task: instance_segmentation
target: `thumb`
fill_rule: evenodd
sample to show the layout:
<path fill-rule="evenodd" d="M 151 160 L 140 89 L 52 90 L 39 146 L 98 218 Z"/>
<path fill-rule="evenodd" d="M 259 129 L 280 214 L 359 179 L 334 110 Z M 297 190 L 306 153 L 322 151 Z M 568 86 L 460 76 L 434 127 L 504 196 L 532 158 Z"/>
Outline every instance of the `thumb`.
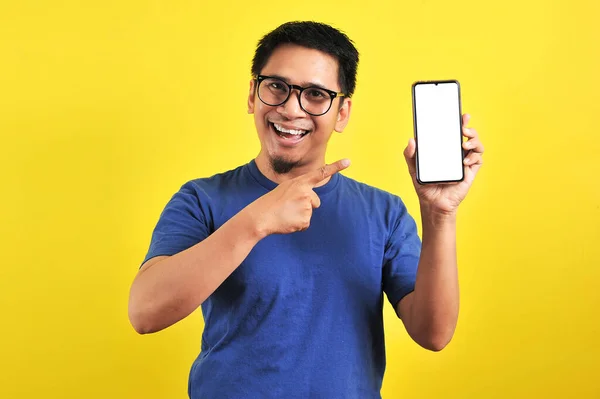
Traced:
<path fill-rule="evenodd" d="M 404 156 L 406 160 L 409 172 L 412 177 L 416 177 L 416 143 L 414 138 L 410 138 L 407 146 L 404 151 Z"/>

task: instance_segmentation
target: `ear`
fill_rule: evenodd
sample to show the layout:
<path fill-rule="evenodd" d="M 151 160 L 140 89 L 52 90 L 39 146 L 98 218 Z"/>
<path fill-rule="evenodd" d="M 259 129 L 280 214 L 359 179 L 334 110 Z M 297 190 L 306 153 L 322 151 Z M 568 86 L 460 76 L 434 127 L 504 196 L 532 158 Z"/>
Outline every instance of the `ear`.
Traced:
<path fill-rule="evenodd" d="M 250 82 L 250 85 L 248 99 L 248 114 L 253 114 L 254 112 L 255 98 L 255 82 L 256 82 L 253 78 Z"/>
<path fill-rule="evenodd" d="M 345 98 L 342 107 L 339 109 L 335 126 L 334 130 L 339 133 L 343 132 L 343 131 L 347 124 L 349 120 L 351 110 L 352 102 L 351 98 Z"/>

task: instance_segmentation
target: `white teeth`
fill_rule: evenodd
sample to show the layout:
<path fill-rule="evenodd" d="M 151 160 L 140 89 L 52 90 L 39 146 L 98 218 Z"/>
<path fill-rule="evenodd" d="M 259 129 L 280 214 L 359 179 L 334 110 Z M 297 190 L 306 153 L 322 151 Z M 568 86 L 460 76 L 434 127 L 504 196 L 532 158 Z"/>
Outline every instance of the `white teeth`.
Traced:
<path fill-rule="evenodd" d="M 292 130 L 283 128 L 282 126 L 275 123 L 273 124 L 277 131 L 294 135 L 301 135 L 307 132 L 308 131 L 302 130 Z"/>

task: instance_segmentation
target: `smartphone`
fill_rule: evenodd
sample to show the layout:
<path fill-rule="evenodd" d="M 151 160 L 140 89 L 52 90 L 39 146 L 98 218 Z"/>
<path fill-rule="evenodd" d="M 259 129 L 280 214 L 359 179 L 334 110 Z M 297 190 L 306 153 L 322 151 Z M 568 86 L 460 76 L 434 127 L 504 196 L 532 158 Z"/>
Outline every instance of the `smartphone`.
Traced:
<path fill-rule="evenodd" d="M 464 180 L 462 122 L 460 88 L 459 82 L 455 80 L 444 80 L 442 81 L 421 81 L 413 83 L 412 89 L 414 133 L 416 144 L 416 164 L 417 180 L 420 184 L 458 182 Z"/>

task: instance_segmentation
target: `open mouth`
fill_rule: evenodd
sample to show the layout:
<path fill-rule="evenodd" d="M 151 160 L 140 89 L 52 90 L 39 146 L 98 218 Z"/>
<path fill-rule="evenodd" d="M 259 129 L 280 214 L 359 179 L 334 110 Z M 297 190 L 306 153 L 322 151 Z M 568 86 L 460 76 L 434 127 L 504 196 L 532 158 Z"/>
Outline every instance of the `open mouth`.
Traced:
<path fill-rule="evenodd" d="M 305 136 L 310 133 L 310 130 L 299 130 L 287 129 L 280 125 L 276 123 L 270 123 L 269 124 L 275 133 L 279 136 L 288 141 L 293 142 L 298 142 Z"/>

